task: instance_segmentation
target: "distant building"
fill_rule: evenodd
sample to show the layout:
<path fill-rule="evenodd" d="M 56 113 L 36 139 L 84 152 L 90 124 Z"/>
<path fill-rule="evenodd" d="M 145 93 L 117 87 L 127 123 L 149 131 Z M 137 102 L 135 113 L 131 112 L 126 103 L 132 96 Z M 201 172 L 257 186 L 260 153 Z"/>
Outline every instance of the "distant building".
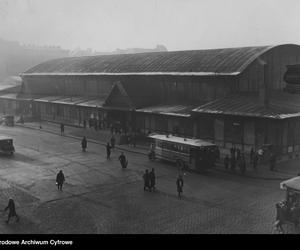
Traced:
<path fill-rule="evenodd" d="M 42 62 L 52 59 L 58 58 L 65 57 L 69 55 L 69 51 L 61 49 L 62 48 L 52 46 L 52 47 L 39 46 L 27 45 L 21 45 L 17 42 L 7 41 L 0 39 L 0 81 L 5 79 L 6 77 L 18 75 L 28 69 Z"/>
<path fill-rule="evenodd" d="M 81 50 L 83 49 L 78 48 L 72 51 L 70 51 L 70 56 L 86 56 L 105 55 L 124 54 L 144 53 L 149 52 L 166 52 L 167 50 L 167 48 L 163 45 L 157 45 L 156 48 L 152 49 L 142 48 L 137 48 L 119 49 L 114 50 L 116 51 L 108 52 L 94 51 L 91 49 Z"/>
<path fill-rule="evenodd" d="M 145 134 L 149 132 L 170 133 L 186 137 L 202 138 L 217 143 L 225 154 L 233 145 L 249 153 L 252 146 L 256 149 L 265 144 L 272 144 L 277 153 L 283 155 L 297 155 L 300 150 L 300 95 L 286 92 L 286 83 L 283 78 L 288 64 L 300 64 L 300 45 L 284 44 L 285 45 L 202 50 L 146 53 L 68 58 L 52 60 L 38 65 L 22 73 L 22 90 L 18 97 L 30 100 L 35 114 L 45 120 L 80 125 L 84 120 L 97 117 L 108 125 L 118 120 L 129 131 L 135 131 Z"/>

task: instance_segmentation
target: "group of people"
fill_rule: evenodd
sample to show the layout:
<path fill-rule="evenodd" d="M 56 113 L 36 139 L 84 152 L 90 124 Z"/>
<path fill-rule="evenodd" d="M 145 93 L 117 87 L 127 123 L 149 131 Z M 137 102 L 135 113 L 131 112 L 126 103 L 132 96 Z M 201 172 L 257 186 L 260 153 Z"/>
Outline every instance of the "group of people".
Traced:
<path fill-rule="evenodd" d="M 144 191 L 154 192 L 155 190 L 156 178 L 154 168 L 152 168 L 153 169 L 149 172 L 148 168 L 147 170 L 146 168 L 145 172 L 143 176 L 144 184 Z"/>
<path fill-rule="evenodd" d="M 234 172 L 235 172 L 237 166 L 239 168 L 241 173 L 244 174 L 245 174 L 246 170 L 246 162 L 244 153 L 238 148 L 233 147 L 233 148 L 230 149 L 230 158 L 228 154 L 227 154 L 224 159 L 224 165 L 226 170 L 228 170 L 230 164 L 230 170 Z"/>
<path fill-rule="evenodd" d="M 239 168 L 242 174 L 245 174 L 246 170 L 246 163 L 245 154 L 238 148 L 232 147 L 230 150 L 230 156 L 227 154 L 224 159 L 224 165 L 226 170 L 230 169 L 231 171 L 235 171 L 237 166 Z M 261 149 L 256 152 L 255 152 L 253 148 L 251 148 L 250 155 L 250 163 L 252 166 L 254 170 L 256 170 L 261 158 L 262 158 L 264 153 L 262 149 Z M 272 171 L 274 171 L 276 162 L 276 154 L 272 152 L 271 151 L 269 159 L 270 169 Z"/>
<path fill-rule="evenodd" d="M 148 168 L 147 170 L 146 168 L 144 175 L 143 173 L 144 187 L 144 191 L 154 192 L 156 189 L 156 177 L 154 168 L 149 172 Z M 183 188 L 184 183 L 182 174 L 179 174 L 176 180 L 176 184 L 178 196 L 179 200 L 180 199 L 182 198 Z"/>

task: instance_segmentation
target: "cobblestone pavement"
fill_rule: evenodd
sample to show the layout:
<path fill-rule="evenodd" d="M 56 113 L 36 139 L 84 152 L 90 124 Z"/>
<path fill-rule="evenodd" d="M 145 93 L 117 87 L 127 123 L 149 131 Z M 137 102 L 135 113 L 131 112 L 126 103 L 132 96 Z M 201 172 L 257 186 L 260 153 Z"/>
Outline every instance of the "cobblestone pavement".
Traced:
<path fill-rule="evenodd" d="M 0 233 L 7 233 L 164 233 L 273 233 L 273 224 L 275 216 L 275 203 L 284 197 L 284 192 L 279 189 L 279 180 L 264 180 L 233 175 L 220 171 L 213 171 L 204 175 L 189 173 L 185 175 L 184 196 L 182 200 L 177 199 L 175 181 L 177 172 L 173 165 L 160 162 L 149 162 L 145 155 L 126 152 L 129 162 L 128 169 L 122 170 L 116 157 L 121 153 L 117 150 L 113 151 L 111 160 L 106 160 L 104 145 L 88 142 L 88 149 L 86 153 L 81 152 L 80 143 L 78 139 L 61 136 L 42 131 L 16 127 L 12 128 L 0 127 L 0 133 L 12 136 L 16 147 L 16 154 L 12 157 L 0 156 L 0 207 L 4 208 L 9 197 L 13 197 L 16 201 L 17 211 L 21 218 L 20 223 L 4 224 L 7 213 L 0 213 Z M 157 191 L 153 193 L 143 191 L 142 175 L 145 169 L 154 167 L 157 175 Z M 61 168 L 65 174 L 66 182 L 62 192 L 57 190 L 55 184 L 55 175 Z"/>

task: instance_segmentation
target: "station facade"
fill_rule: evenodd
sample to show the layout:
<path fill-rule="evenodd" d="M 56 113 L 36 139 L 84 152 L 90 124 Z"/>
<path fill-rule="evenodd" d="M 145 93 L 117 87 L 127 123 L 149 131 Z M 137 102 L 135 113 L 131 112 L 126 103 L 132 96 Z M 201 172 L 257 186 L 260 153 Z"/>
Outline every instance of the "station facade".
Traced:
<path fill-rule="evenodd" d="M 284 78 L 288 65 L 300 64 L 300 45 L 286 44 L 282 45 L 188 51 L 162 52 L 120 55 L 112 55 L 55 59 L 38 65 L 23 73 L 21 90 L 14 99 L 22 107 L 29 113 L 44 120 L 82 126 L 84 121 L 94 119 L 105 129 L 117 121 L 126 132 L 132 132 L 146 135 L 150 132 L 167 133 L 190 138 L 206 139 L 219 145 L 223 152 L 227 152 L 233 145 L 247 152 L 252 148 L 257 149 L 265 144 L 272 144 L 280 155 L 297 155 L 300 151 L 300 94 L 290 91 Z M 4 94 L 0 99 L 4 101 Z M 27 105 L 30 111 L 26 110 Z"/>

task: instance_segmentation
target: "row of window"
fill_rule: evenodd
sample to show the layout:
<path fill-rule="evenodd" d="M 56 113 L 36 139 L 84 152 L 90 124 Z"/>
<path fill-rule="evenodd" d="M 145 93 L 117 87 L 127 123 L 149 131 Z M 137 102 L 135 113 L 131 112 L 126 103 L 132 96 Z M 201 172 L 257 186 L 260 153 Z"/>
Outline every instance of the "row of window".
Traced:
<path fill-rule="evenodd" d="M 161 148 L 173 151 L 189 154 L 189 146 L 184 145 L 180 144 L 175 144 L 170 142 L 158 141 L 157 142 L 157 146 Z"/>

